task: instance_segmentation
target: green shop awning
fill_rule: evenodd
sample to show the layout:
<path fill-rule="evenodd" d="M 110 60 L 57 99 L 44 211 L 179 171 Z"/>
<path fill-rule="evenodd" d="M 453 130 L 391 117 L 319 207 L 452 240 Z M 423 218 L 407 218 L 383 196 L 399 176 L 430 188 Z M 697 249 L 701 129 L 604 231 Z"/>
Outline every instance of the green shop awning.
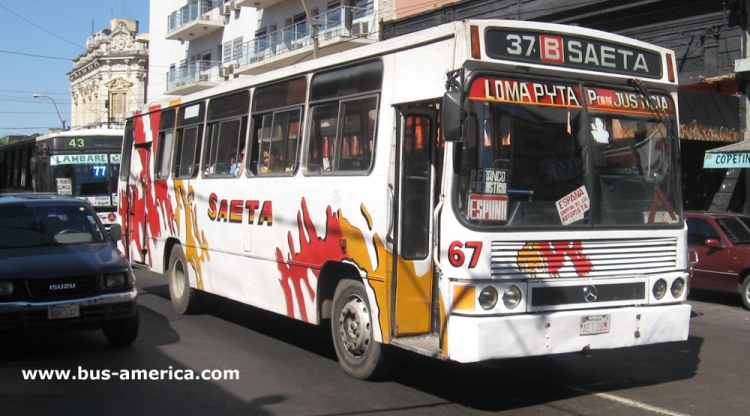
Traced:
<path fill-rule="evenodd" d="M 746 140 L 741 142 L 709 150 L 705 152 L 703 168 L 746 168 L 750 167 L 750 140 Z"/>

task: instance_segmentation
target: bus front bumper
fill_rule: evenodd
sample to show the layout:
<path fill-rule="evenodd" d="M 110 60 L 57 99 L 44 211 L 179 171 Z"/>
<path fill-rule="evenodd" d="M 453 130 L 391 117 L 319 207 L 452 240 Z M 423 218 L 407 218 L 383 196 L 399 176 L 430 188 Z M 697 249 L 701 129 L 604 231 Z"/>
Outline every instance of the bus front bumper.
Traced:
<path fill-rule="evenodd" d="M 496 317 L 450 316 L 448 329 L 449 343 L 449 359 L 460 362 L 475 362 L 493 359 L 577 352 L 587 349 L 608 349 L 687 340 L 692 306 L 685 304 L 665 305 L 550 312 Z M 581 335 L 582 320 L 608 320 L 608 332 Z"/>

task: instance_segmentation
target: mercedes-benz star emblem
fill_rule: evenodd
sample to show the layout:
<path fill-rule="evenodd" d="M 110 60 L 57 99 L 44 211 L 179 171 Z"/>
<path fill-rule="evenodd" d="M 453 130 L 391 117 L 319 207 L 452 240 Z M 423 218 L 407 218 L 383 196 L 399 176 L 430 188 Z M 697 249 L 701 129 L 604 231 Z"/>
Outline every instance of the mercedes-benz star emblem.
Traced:
<path fill-rule="evenodd" d="M 583 287 L 583 292 L 585 301 L 589 303 L 594 302 L 598 299 L 598 291 L 596 287 L 594 286 L 587 286 Z"/>

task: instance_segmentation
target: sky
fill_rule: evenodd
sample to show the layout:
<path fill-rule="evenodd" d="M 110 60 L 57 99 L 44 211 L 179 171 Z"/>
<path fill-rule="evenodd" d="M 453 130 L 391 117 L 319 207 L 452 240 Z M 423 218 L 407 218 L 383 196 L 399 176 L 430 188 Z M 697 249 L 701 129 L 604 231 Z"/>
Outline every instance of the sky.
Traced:
<path fill-rule="evenodd" d="M 46 134 L 50 128 L 61 128 L 61 117 L 70 127 L 71 113 L 70 82 L 67 75 L 73 68 L 73 60 L 86 51 L 86 41 L 89 36 L 108 27 L 112 18 L 125 18 L 139 21 L 139 34 L 149 33 L 149 0 L 0 0 L 0 137 L 11 135 Z M 32 94 L 41 94 L 50 98 L 34 98 Z"/>

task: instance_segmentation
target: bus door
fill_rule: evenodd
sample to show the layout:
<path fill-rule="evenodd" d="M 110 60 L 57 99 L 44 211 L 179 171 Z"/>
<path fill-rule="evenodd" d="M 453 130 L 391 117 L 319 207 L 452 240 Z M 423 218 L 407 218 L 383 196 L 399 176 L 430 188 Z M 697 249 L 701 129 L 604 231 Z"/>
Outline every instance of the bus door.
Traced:
<path fill-rule="evenodd" d="M 146 175 L 144 168 L 139 176 L 128 175 L 128 207 L 127 214 L 129 218 L 127 220 L 129 241 L 135 237 L 137 240 L 137 246 L 140 252 L 135 256 L 130 258 L 130 260 L 137 263 L 151 265 L 150 257 L 148 254 L 148 226 L 149 222 L 147 216 L 152 214 L 148 206 L 149 197 L 152 193 L 151 187 L 153 183 Z M 137 143 L 133 146 L 137 152 L 137 160 L 144 161 L 151 161 L 152 141 L 147 142 Z"/>
<path fill-rule="evenodd" d="M 50 179 L 49 152 L 46 144 L 44 144 L 42 150 L 39 152 L 35 163 L 33 176 L 34 180 L 34 192 L 57 192 L 57 188 L 52 186 Z"/>
<path fill-rule="evenodd" d="M 435 301 L 432 253 L 433 249 L 432 238 L 433 216 L 436 200 L 435 194 L 437 173 L 436 162 L 437 113 L 434 108 L 424 107 L 401 107 L 400 109 L 395 170 L 395 204 L 394 211 L 395 219 L 393 240 L 394 244 L 394 257 L 393 272 L 395 283 L 394 335 L 402 336 L 430 333 L 433 307 Z"/>

